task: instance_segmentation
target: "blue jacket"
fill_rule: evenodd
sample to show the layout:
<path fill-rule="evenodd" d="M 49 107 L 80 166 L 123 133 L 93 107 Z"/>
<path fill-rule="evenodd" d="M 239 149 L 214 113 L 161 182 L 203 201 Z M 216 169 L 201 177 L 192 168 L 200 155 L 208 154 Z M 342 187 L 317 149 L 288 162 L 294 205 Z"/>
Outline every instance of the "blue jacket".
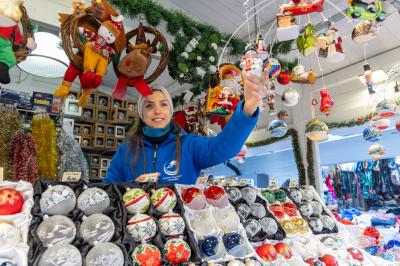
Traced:
<path fill-rule="evenodd" d="M 144 141 L 144 147 L 146 159 L 146 173 L 160 172 L 159 183 L 167 183 L 194 184 L 201 170 L 221 163 L 235 156 L 241 150 L 242 146 L 254 128 L 257 122 L 259 110 L 251 117 L 242 112 L 243 102 L 240 102 L 231 118 L 222 131 L 216 137 L 209 137 L 199 136 L 181 131 L 181 159 L 179 169 L 179 173 L 177 173 L 175 164 L 176 150 L 176 132 L 171 132 L 165 140 L 156 146 L 146 139 Z M 135 154 L 130 151 L 131 147 L 130 143 L 126 142 L 121 145 L 115 154 L 108 169 L 104 182 L 110 183 L 134 181 L 136 177 L 144 173 L 143 164 L 143 156 L 140 150 L 136 164 L 135 175 L 133 177 L 131 157 Z"/>

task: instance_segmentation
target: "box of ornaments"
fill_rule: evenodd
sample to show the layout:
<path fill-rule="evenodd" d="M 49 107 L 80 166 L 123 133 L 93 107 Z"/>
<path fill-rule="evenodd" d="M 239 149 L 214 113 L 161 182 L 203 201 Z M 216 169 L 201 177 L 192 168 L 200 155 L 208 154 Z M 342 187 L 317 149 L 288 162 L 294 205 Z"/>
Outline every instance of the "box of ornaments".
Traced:
<path fill-rule="evenodd" d="M 180 199 L 173 185 L 164 185 L 153 183 L 128 183 L 117 185 L 122 194 L 124 218 L 122 222 L 124 228 L 123 233 L 123 238 L 126 248 L 132 259 L 133 265 L 189 265 L 192 263 L 200 265 L 202 260 L 196 241 L 187 224 L 184 218 L 184 210 Z"/>
<path fill-rule="evenodd" d="M 132 260 L 125 247 L 130 244 L 124 242 L 124 218 L 125 213 L 121 201 L 122 195 L 115 185 L 99 183 L 86 184 L 82 182 L 78 183 L 64 183 L 39 181 L 34 184 L 34 205 L 31 212 L 32 218 L 29 230 L 28 242 L 30 247 L 28 258 L 28 265 L 51 266 L 61 265 L 78 266 L 98 266 L 107 265 L 122 266 L 133 265 Z"/>
<path fill-rule="evenodd" d="M 247 237 L 246 232 L 234 208 L 229 202 L 228 195 L 223 187 L 219 186 L 187 185 L 176 185 L 176 189 L 184 205 L 184 216 L 188 222 L 188 226 L 195 238 L 203 260 L 212 264 L 218 265 L 243 265 L 246 260 L 249 266 L 254 260 L 250 258 L 255 256 L 254 250 L 251 246 Z"/>

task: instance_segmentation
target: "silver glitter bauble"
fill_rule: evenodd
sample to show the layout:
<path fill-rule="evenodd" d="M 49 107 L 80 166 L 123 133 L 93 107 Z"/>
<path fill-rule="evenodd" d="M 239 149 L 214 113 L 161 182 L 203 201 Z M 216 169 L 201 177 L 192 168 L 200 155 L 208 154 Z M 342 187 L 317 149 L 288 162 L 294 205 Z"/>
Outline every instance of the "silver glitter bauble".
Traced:
<path fill-rule="evenodd" d="M 110 199 L 107 193 L 102 189 L 96 187 L 92 187 L 87 189 L 80 194 L 77 201 L 77 207 L 83 211 L 86 215 L 90 215 L 96 213 L 102 213 L 105 209 L 109 207 L 110 203 Z"/>
<path fill-rule="evenodd" d="M 124 257 L 123 253 L 120 248 L 116 245 L 112 243 L 99 243 L 92 248 L 87 255 L 85 261 L 87 266 L 124 266 Z"/>
<path fill-rule="evenodd" d="M 239 189 L 235 187 L 228 187 L 230 188 L 226 188 L 226 191 L 228 195 L 229 200 L 233 202 L 235 202 L 241 198 L 242 198 L 242 197 L 241 193 Z"/>
<path fill-rule="evenodd" d="M 266 232 L 269 235 L 275 235 L 278 230 L 278 226 L 276 222 L 273 218 L 267 217 L 265 217 L 259 221 L 262 227 L 262 230 Z"/>
<path fill-rule="evenodd" d="M 313 208 L 311 204 L 309 203 L 302 203 L 300 207 L 300 211 L 303 216 L 308 217 L 312 215 L 313 213 Z"/>
<path fill-rule="evenodd" d="M 309 224 L 312 230 L 316 232 L 320 232 L 322 231 L 324 226 L 323 225 L 322 221 L 318 218 L 314 217 L 310 219 Z"/>
<path fill-rule="evenodd" d="M 314 194 L 313 190 L 309 188 L 306 188 L 301 190 L 302 198 L 304 200 L 308 202 L 312 201 L 314 198 Z"/>
<path fill-rule="evenodd" d="M 42 243 L 45 248 L 51 245 L 62 244 L 68 244 L 72 243 L 75 238 L 76 234 L 76 229 L 75 225 L 72 220 L 65 216 L 61 215 L 56 215 L 48 218 L 41 222 L 41 223 L 37 229 L 36 233 L 38 237 Z"/>
<path fill-rule="evenodd" d="M 111 240 L 115 232 L 115 227 L 111 219 L 107 216 L 103 214 L 93 214 L 85 219 L 82 223 L 80 229 L 80 234 L 84 240 L 92 244 L 96 242 L 107 242 Z"/>
<path fill-rule="evenodd" d="M 42 255 L 39 262 L 39 266 L 82 266 L 82 258 L 79 250 L 75 247 L 69 244 L 58 244 L 47 249 Z"/>
<path fill-rule="evenodd" d="M 40 201 L 40 207 L 42 212 L 51 215 L 66 215 L 73 210 L 76 204 L 76 198 L 74 192 L 70 187 L 63 185 L 57 185 L 55 186 L 49 186 L 47 190 L 42 194 Z"/>
<path fill-rule="evenodd" d="M 302 194 L 299 190 L 295 189 L 292 189 L 290 192 L 290 196 L 296 203 L 300 203 L 302 199 Z"/>
<path fill-rule="evenodd" d="M 254 189 L 250 187 L 246 187 L 242 189 L 241 190 L 242 198 L 249 204 L 251 204 L 255 202 L 257 195 L 255 189 Z"/>
<path fill-rule="evenodd" d="M 330 229 L 328 230 L 333 230 L 335 227 L 335 220 L 331 217 L 327 215 L 322 215 L 320 219 L 321 220 L 324 227 L 325 228 Z"/>
<path fill-rule="evenodd" d="M 249 237 L 253 237 L 260 232 L 261 228 L 261 227 L 260 223 L 256 220 L 252 219 L 248 219 L 244 224 L 245 230 L 247 234 Z"/>
<path fill-rule="evenodd" d="M 320 203 L 316 201 L 312 201 L 311 204 L 313 210 L 313 214 L 318 216 L 322 214 L 323 210 L 323 208 L 321 204 L 322 203 Z"/>
<path fill-rule="evenodd" d="M 258 218 L 262 218 L 266 216 L 266 211 L 265 207 L 262 204 L 258 203 L 254 203 L 250 205 L 251 214 L 256 217 Z"/>
<path fill-rule="evenodd" d="M 245 204 L 238 204 L 236 207 L 236 209 L 237 213 L 240 218 L 240 219 L 244 220 L 249 216 L 250 212 L 251 212 L 250 207 Z"/>

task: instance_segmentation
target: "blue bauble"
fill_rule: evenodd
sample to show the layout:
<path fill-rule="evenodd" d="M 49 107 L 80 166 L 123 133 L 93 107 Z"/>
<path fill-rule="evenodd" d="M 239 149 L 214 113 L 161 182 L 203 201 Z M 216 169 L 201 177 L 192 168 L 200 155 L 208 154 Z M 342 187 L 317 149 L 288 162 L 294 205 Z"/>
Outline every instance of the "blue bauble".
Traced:
<path fill-rule="evenodd" d="M 376 142 L 380 140 L 382 135 L 380 130 L 378 128 L 371 126 L 369 127 L 364 129 L 363 134 L 364 140 L 372 142 Z"/>
<path fill-rule="evenodd" d="M 218 239 L 214 236 L 209 236 L 204 239 L 199 241 L 199 246 L 202 253 L 208 257 L 210 257 L 216 255 L 218 248 Z"/>
<path fill-rule="evenodd" d="M 286 123 L 282 120 L 278 119 L 275 119 L 269 123 L 268 130 L 271 131 L 272 137 L 278 138 L 283 136 L 287 133 L 288 127 Z"/>
<path fill-rule="evenodd" d="M 232 232 L 233 233 L 228 233 L 224 235 L 223 240 L 224 245 L 227 250 L 228 251 L 237 246 L 241 244 L 241 241 L 242 239 L 240 234 Z"/>
<path fill-rule="evenodd" d="M 382 253 L 378 256 L 388 261 L 394 262 L 395 259 L 393 254 L 389 253 L 388 253 L 384 252 L 386 253 Z"/>
<path fill-rule="evenodd" d="M 379 250 L 379 246 L 369 246 L 364 248 L 365 251 L 373 256 L 375 256 Z"/>
<path fill-rule="evenodd" d="M 0 266 L 17 266 L 17 265 L 10 262 L 4 262 L 0 264 Z"/>

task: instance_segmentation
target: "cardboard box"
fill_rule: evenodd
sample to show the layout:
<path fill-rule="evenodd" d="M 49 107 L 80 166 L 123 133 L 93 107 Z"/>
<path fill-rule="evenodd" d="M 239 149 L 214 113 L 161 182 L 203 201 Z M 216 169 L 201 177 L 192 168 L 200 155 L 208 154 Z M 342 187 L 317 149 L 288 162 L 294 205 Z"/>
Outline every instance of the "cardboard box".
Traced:
<path fill-rule="evenodd" d="M 3 87 L 0 87 L 0 99 L 11 100 L 9 101 L 16 102 L 17 106 L 17 108 L 21 109 L 30 110 L 32 109 L 32 95 L 29 93 L 17 91 Z M 3 86 L 2 83 L 1 86 Z"/>

